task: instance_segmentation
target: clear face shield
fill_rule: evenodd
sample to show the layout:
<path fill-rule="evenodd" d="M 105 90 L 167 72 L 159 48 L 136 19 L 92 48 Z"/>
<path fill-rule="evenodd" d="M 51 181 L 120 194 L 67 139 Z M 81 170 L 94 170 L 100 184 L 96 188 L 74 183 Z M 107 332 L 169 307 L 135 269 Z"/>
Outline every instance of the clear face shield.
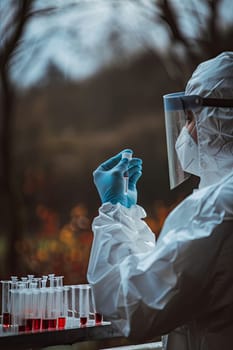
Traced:
<path fill-rule="evenodd" d="M 190 136 L 189 138 L 185 137 L 185 133 L 190 133 L 186 127 L 189 118 L 190 112 L 200 109 L 200 108 L 212 106 L 217 107 L 233 107 L 233 100 L 231 99 L 203 98 L 197 95 L 187 95 L 183 92 L 178 92 L 176 93 L 168 94 L 163 96 L 165 116 L 166 136 L 167 144 L 168 162 L 169 172 L 170 188 L 173 189 L 186 180 L 196 172 L 192 171 L 188 172 L 188 169 L 194 169 L 194 164 L 197 159 L 197 154 L 194 153 L 199 151 L 198 150 L 196 142 Z M 184 142 L 187 142 L 187 138 L 189 141 L 189 159 L 184 159 L 184 162 L 181 162 L 181 157 L 179 156 L 180 150 L 184 146 Z M 185 161 L 186 166 L 183 165 Z M 183 152 L 183 158 L 185 156 Z"/>

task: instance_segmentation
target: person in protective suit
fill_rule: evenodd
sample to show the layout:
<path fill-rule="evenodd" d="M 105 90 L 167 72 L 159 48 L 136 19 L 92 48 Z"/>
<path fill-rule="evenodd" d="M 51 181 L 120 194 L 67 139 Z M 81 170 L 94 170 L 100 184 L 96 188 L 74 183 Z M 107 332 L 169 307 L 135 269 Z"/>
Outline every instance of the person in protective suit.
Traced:
<path fill-rule="evenodd" d="M 137 182 L 141 175 L 142 161 L 138 158 L 128 159 L 121 156 L 123 152 L 133 153 L 130 149 L 121 152 L 100 165 L 94 172 L 94 181 L 102 202 L 98 215 L 93 222 L 94 238 L 89 262 L 87 278 L 93 286 L 99 311 L 117 327 L 123 335 L 142 341 L 147 341 L 159 335 L 164 335 L 166 350 L 233 350 L 233 155 L 233 52 L 224 52 L 216 57 L 200 64 L 194 72 L 186 87 L 185 92 L 165 95 L 164 100 L 170 183 L 172 188 L 183 182 L 191 173 L 200 177 L 199 188 L 186 198 L 168 215 L 157 241 L 155 243 L 155 236 L 143 219 L 146 215 L 144 209 L 137 204 Z M 124 178 L 126 171 L 129 177 L 128 192 L 124 192 Z"/>

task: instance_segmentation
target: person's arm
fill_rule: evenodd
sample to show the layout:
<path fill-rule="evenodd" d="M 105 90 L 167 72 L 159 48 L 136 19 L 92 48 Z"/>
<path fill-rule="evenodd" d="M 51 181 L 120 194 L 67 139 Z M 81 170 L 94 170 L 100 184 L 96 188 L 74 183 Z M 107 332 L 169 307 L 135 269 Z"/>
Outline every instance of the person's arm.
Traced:
<path fill-rule="evenodd" d="M 94 287 L 98 310 L 103 313 L 104 317 L 111 320 L 121 331 L 124 335 L 142 339 L 147 339 L 167 331 L 177 325 L 177 317 L 168 311 L 168 322 L 166 322 L 165 309 L 176 293 L 177 277 L 175 273 L 173 264 L 177 250 L 176 243 L 171 243 L 166 246 L 164 242 L 156 246 L 154 235 L 142 219 L 145 215 L 144 210 L 138 206 L 126 208 L 120 204 L 105 203 L 99 210 L 99 215 L 93 222 L 94 239 L 88 269 L 88 280 Z"/>
<path fill-rule="evenodd" d="M 158 316 L 168 303 L 175 293 L 175 287 L 177 279 L 174 272 L 173 261 L 176 255 L 176 244 L 160 244 L 155 248 L 155 236 L 143 220 L 145 213 L 143 209 L 136 205 L 137 197 L 136 185 L 141 173 L 141 160 L 135 157 L 131 160 L 123 159 L 122 152 L 99 166 L 94 173 L 94 180 L 103 204 L 99 211 L 99 215 L 93 222 L 94 239 L 88 269 L 88 280 L 93 285 L 99 311 L 117 325 L 124 335 L 145 339 L 153 335 L 160 334 L 164 326 L 160 316 L 157 323 Z M 127 196 L 124 192 L 123 176 L 126 170 L 129 176 L 129 188 Z M 170 322 L 165 322 L 166 331 Z M 156 325 L 161 328 L 156 329 Z"/>
<path fill-rule="evenodd" d="M 139 206 L 132 206 L 131 208 L 127 208 L 119 204 L 114 205 L 110 203 L 107 203 L 102 205 L 99 211 L 99 216 L 94 219 L 92 226 L 94 234 L 94 238 L 89 265 L 89 269 L 96 275 L 94 271 L 97 260 L 99 265 L 100 260 L 104 259 L 109 266 L 113 266 L 115 264 L 119 264 L 126 258 L 131 255 L 146 253 L 153 250 L 155 246 L 155 236 L 143 219 L 146 215 L 144 210 Z M 101 271 L 96 271 L 96 273 L 100 272 Z"/>

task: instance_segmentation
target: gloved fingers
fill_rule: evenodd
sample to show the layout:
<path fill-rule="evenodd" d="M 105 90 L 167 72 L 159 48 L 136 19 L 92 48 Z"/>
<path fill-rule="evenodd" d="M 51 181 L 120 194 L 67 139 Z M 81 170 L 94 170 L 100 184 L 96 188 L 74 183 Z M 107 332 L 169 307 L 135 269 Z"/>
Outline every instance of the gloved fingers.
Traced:
<path fill-rule="evenodd" d="M 135 172 L 142 171 L 142 160 L 138 158 L 133 158 L 130 162 L 128 168 L 128 174 L 130 178 Z"/>
<path fill-rule="evenodd" d="M 122 155 L 121 156 L 121 152 L 116 155 L 110 158 L 106 161 L 101 164 L 97 169 L 106 171 L 111 169 L 118 164 L 121 159 Z"/>
<path fill-rule="evenodd" d="M 128 153 L 132 153 L 134 152 L 130 149 L 124 149 L 124 150 L 120 152 L 116 155 L 110 158 L 106 161 L 101 164 L 98 168 L 99 169 L 104 170 L 106 171 L 111 169 L 119 163 L 119 162 L 122 158 L 122 154 L 126 152 Z"/>
<path fill-rule="evenodd" d="M 137 166 L 142 167 L 142 160 L 139 158 L 132 158 L 129 162 L 129 170 L 134 167 L 136 166 L 137 168 Z"/>
<path fill-rule="evenodd" d="M 126 158 L 122 158 L 119 163 L 115 166 L 114 172 L 117 173 L 121 173 L 122 175 L 123 177 L 123 175 L 127 170 L 128 172 L 129 160 Z"/>
<path fill-rule="evenodd" d="M 121 158 L 121 155 L 118 154 L 118 155 L 101 164 L 93 173 L 94 181 L 95 184 L 103 177 L 105 173 L 109 172 L 109 176 L 110 175 L 117 178 L 123 178 L 124 174 L 128 171 L 128 167 L 129 161 L 127 158 Z M 113 166 L 117 160 L 119 160 L 118 161 L 117 165 Z"/>
<path fill-rule="evenodd" d="M 135 186 L 137 182 L 140 177 L 141 177 L 142 173 L 142 160 L 138 158 L 134 158 L 130 161 L 130 165 L 128 170 L 129 180 L 129 186 L 131 185 Z"/>
<path fill-rule="evenodd" d="M 141 176 L 142 175 L 142 171 L 140 170 L 138 170 L 134 172 L 129 178 L 129 188 L 132 189 L 136 186 L 138 180 Z"/>

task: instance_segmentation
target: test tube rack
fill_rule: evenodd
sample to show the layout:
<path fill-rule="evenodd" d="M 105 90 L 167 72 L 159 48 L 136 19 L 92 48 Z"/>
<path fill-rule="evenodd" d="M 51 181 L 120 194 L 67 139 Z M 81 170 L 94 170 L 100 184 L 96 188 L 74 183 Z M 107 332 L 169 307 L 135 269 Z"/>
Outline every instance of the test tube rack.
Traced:
<path fill-rule="evenodd" d="M 13 275 L 10 280 L 5 281 L 1 281 L 2 285 L 2 315 L 1 330 L 7 332 L 13 328 L 15 332 L 35 332 L 61 330 L 68 328 L 85 327 L 89 325 L 98 325 L 102 323 L 102 315 L 95 311 L 92 288 L 89 284 L 69 285 L 63 285 L 63 276 L 55 276 L 53 273 L 48 275 L 37 278 L 32 275 L 19 278 Z M 74 292 L 77 290 L 78 294 Z"/>

